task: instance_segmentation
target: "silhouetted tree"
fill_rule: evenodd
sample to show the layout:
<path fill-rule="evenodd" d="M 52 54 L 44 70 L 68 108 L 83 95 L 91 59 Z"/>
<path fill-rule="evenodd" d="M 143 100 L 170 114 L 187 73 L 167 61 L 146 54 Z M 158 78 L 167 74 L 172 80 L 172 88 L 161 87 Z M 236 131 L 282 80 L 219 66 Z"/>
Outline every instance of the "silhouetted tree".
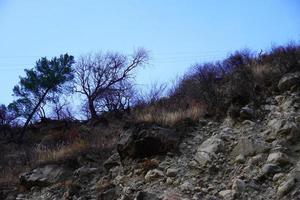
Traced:
<path fill-rule="evenodd" d="M 7 112 L 8 114 L 7 107 L 6 106 L 2 104 L 1 106 L 0 104 L 0 124 L 1 126 L 7 124 Z"/>
<path fill-rule="evenodd" d="M 138 67 L 142 66 L 148 61 L 149 57 L 147 52 L 143 49 L 138 49 L 132 56 L 128 56 L 118 53 L 110 53 L 84 56 L 79 59 L 77 63 L 75 72 L 76 76 L 75 83 L 76 91 L 86 96 L 87 100 L 88 107 L 90 114 L 91 118 L 98 118 L 97 107 L 97 102 L 100 102 L 106 98 L 117 92 L 124 91 L 123 83 L 132 81 L 133 75 L 133 70 Z"/>
<path fill-rule="evenodd" d="M 74 75 L 73 74 L 72 65 L 74 62 L 74 57 L 67 54 L 63 54 L 59 58 L 55 57 L 50 60 L 48 60 L 45 56 L 36 62 L 36 66 L 32 69 L 25 69 L 26 75 L 25 77 L 20 77 L 20 83 L 13 88 L 14 95 L 19 98 L 11 104 L 19 114 L 26 118 L 26 121 L 20 134 L 19 141 L 23 142 L 25 132 L 28 125 L 31 120 L 36 113 L 41 107 L 41 105 L 48 101 L 52 100 L 53 96 L 51 93 L 61 93 L 65 88 L 63 84 L 73 79 Z"/>
<path fill-rule="evenodd" d="M 72 110 L 70 106 L 70 104 L 66 97 L 62 97 L 57 96 L 53 97 L 53 105 L 51 106 L 52 112 L 52 117 L 58 120 L 65 119 L 72 119 L 74 118 L 72 114 Z"/>
<path fill-rule="evenodd" d="M 129 82 L 127 82 L 123 81 L 116 84 L 109 90 L 102 97 L 95 100 L 95 106 L 98 110 L 111 112 L 112 111 L 121 111 L 128 110 L 132 104 L 134 91 L 133 85 Z"/>
<path fill-rule="evenodd" d="M 144 106 L 156 103 L 157 102 L 165 96 L 167 95 L 166 92 L 167 86 L 169 86 L 165 83 L 158 84 L 160 83 L 157 82 L 155 82 L 151 84 L 149 88 L 147 88 L 147 91 L 142 90 L 136 91 L 133 101 L 134 106 Z"/>

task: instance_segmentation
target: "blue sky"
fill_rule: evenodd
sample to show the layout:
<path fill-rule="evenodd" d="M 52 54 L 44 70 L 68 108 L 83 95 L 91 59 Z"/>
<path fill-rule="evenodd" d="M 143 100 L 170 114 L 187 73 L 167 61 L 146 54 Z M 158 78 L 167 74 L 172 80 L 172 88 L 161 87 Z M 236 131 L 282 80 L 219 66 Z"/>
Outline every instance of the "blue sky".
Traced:
<path fill-rule="evenodd" d="M 169 0 L 153 0 L 149 1 L 133 0 L 87 0 L 83 1 L 67 0 L 0 0 L 0 103 L 8 103 L 12 101 L 12 87 L 18 83 L 19 76 L 24 74 L 22 69 L 33 67 L 36 60 L 43 56 L 52 57 L 66 52 L 76 56 L 90 52 L 107 51 L 118 51 L 129 55 L 137 47 L 143 47 L 149 50 L 152 58 L 148 67 L 137 72 L 137 83 L 144 86 L 154 82 L 168 82 L 183 74 L 193 63 L 221 59 L 232 51 L 248 47 L 254 50 L 267 49 L 273 44 L 284 44 L 291 40 L 300 41 L 300 1 L 294 0 L 190 0 L 183 1 Z"/>

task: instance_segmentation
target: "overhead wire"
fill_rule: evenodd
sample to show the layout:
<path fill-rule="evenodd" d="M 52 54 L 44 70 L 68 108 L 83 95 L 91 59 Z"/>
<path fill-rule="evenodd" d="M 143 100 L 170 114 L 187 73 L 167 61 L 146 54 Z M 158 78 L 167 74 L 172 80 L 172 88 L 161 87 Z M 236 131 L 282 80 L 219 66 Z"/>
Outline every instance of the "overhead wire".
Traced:
<path fill-rule="evenodd" d="M 150 53 L 150 55 L 153 60 L 152 59 L 152 64 L 158 65 L 159 64 L 173 64 L 177 63 L 179 64 L 188 62 L 191 64 L 201 61 L 205 60 L 206 61 L 209 59 L 217 59 L 218 57 L 226 55 L 229 51 L 223 50 L 219 50 L 217 51 L 213 51 L 191 52 L 193 51 L 187 52 L 181 51 L 175 52 L 162 52 Z M 18 55 L 14 56 L 0 56 L 0 71 L 13 71 L 22 70 L 29 67 L 30 66 L 34 65 L 34 63 L 13 63 L 15 62 L 10 63 L 9 60 L 13 60 L 23 58 L 28 58 L 43 57 L 43 56 L 32 55 L 28 55 L 20 56 L 22 55 Z"/>

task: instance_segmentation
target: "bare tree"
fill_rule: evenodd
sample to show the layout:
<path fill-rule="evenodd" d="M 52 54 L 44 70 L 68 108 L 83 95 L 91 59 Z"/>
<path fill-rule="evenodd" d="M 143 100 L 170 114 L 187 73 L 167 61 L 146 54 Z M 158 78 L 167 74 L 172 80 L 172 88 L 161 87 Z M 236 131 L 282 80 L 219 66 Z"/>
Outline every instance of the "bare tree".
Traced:
<path fill-rule="evenodd" d="M 95 107 L 99 110 L 104 111 L 120 111 L 129 110 L 130 106 L 132 105 L 134 90 L 133 86 L 130 82 L 126 81 L 127 82 L 123 81 L 117 84 L 111 89 L 106 92 L 103 98 L 96 99 L 95 103 Z"/>
<path fill-rule="evenodd" d="M 72 119 L 74 118 L 72 114 L 72 110 L 70 106 L 70 102 L 68 101 L 66 97 L 57 97 L 53 99 L 52 112 L 52 114 L 51 114 L 54 118 L 58 120 L 65 119 Z"/>
<path fill-rule="evenodd" d="M 156 102 L 164 96 L 166 95 L 166 90 L 168 85 L 166 83 L 162 83 L 154 82 L 147 89 L 147 91 L 141 90 L 135 96 L 134 102 L 133 104 L 137 106 L 137 105 L 141 106 L 143 105 L 152 104 Z"/>
<path fill-rule="evenodd" d="M 162 83 L 160 84 L 156 82 L 152 84 L 148 94 L 147 97 L 146 95 L 148 103 L 154 103 L 158 101 L 160 99 L 165 95 L 165 90 L 166 92 L 167 85 L 166 83 Z"/>
<path fill-rule="evenodd" d="M 137 68 L 145 65 L 149 58 L 147 51 L 143 49 L 138 49 L 132 56 L 128 56 L 118 53 L 111 53 L 91 55 L 84 56 L 80 58 L 77 63 L 75 73 L 76 73 L 75 86 L 76 91 L 86 96 L 89 111 L 91 118 L 98 118 L 97 102 L 101 101 L 113 94 L 124 89 L 123 87 L 125 82 L 130 82 L 134 78 L 133 71 Z"/>

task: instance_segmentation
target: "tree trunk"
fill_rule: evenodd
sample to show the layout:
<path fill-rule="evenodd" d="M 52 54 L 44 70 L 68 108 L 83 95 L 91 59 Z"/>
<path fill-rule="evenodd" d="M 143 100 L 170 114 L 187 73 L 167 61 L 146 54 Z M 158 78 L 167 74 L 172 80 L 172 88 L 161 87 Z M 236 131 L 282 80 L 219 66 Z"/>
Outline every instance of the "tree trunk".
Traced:
<path fill-rule="evenodd" d="M 20 134 L 18 142 L 21 143 L 25 142 L 24 141 L 25 132 L 27 128 L 29 123 L 31 120 L 33 116 L 36 112 L 40 105 L 43 101 L 50 89 L 47 89 L 41 98 L 38 103 L 34 108 L 33 110 L 28 117 L 24 125 Z"/>
<path fill-rule="evenodd" d="M 98 116 L 94 106 L 93 100 L 91 99 L 88 100 L 90 115 L 91 113 L 91 119 L 96 119 Z"/>

